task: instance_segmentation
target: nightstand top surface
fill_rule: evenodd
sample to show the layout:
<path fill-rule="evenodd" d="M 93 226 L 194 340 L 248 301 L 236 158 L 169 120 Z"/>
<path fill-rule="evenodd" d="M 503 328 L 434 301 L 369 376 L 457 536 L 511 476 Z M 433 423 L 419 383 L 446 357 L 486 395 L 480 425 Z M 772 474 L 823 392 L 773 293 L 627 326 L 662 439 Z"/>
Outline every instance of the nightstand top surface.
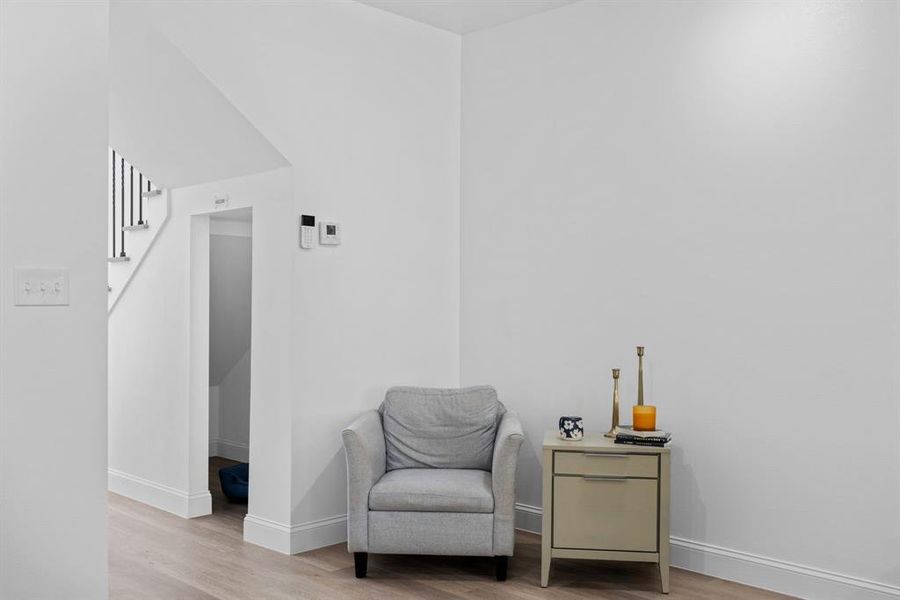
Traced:
<path fill-rule="evenodd" d="M 544 449 L 560 450 L 595 451 L 652 454 L 669 454 L 671 444 L 664 447 L 645 446 L 625 444 L 615 444 L 612 438 L 607 438 L 601 433 L 586 433 L 581 441 L 567 441 L 560 438 L 558 430 L 548 430 L 544 437 L 543 444 Z"/>

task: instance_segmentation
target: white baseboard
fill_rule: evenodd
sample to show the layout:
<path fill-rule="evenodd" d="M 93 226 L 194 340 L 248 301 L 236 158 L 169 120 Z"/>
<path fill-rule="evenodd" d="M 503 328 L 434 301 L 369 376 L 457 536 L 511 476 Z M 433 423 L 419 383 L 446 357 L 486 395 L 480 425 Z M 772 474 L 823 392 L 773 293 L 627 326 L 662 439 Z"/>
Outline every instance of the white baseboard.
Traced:
<path fill-rule="evenodd" d="M 541 507 L 532 506 L 520 503 L 516 503 L 515 508 L 515 525 L 516 529 L 528 532 L 535 533 L 540 535 L 542 530 L 542 512 Z"/>
<path fill-rule="evenodd" d="M 288 525 L 248 514 L 244 520 L 244 540 L 284 554 L 296 554 L 343 542 L 347 540 L 347 523 L 346 514 L 293 525 Z"/>
<path fill-rule="evenodd" d="M 247 514 L 244 519 L 244 528 L 243 533 L 244 541 L 284 554 L 291 554 L 291 527 L 268 519 Z"/>
<path fill-rule="evenodd" d="M 185 518 L 191 518 L 211 514 L 211 496 L 208 490 L 192 494 L 113 469 L 108 469 L 108 489 L 113 492 Z"/>
<path fill-rule="evenodd" d="M 672 566 L 793 596 L 818 600 L 883 600 L 900 598 L 900 587 L 888 585 L 829 571 L 760 556 L 685 539 L 671 537 L 671 562 Z"/>
<path fill-rule="evenodd" d="M 798 597 L 819 600 L 875 600 L 900 599 L 900 587 L 880 583 L 832 572 L 680 538 L 671 537 L 671 566 L 727 580 Z M 540 507 L 516 503 L 516 527 L 521 530 L 540 534 L 542 527 L 542 511 Z"/>
<path fill-rule="evenodd" d="M 248 514 L 244 520 L 244 540 L 284 554 L 296 554 L 347 541 L 347 515 L 340 515 L 293 525 L 288 525 Z M 541 529 L 541 508 L 522 504 L 516 504 L 516 528 L 540 534 Z"/>
<path fill-rule="evenodd" d="M 209 439 L 209 456 L 217 456 L 240 462 L 249 462 L 249 444 L 220 439 Z"/>
<path fill-rule="evenodd" d="M 347 541 L 347 518 L 345 514 L 331 517 L 312 521 L 292 526 L 291 531 L 291 555 Z"/>
<path fill-rule="evenodd" d="M 187 501 L 188 501 L 186 518 L 193 518 L 212 514 L 212 509 L 211 496 L 210 491 L 206 490 L 198 493 L 187 495 Z"/>

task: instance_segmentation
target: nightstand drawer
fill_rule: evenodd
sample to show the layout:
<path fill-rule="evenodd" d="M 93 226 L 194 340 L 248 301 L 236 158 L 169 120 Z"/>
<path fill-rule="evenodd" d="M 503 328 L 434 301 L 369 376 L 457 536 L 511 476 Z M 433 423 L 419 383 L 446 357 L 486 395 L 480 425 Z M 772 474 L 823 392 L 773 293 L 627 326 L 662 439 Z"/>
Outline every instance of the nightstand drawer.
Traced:
<path fill-rule="evenodd" d="M 607 453 L 573 452 L 555 452 L 554 474 L 610 476 L 641 477 L 656 478 L 658 474 L 658 455 L 621 454 Z"/>
<path fill-rule="evenodd" d="M 553 523 L 553 535 L 552 544 L 555 548 L 657 552 L 657 480 L 616 478 L 557 476 L 554 478 Z"/>

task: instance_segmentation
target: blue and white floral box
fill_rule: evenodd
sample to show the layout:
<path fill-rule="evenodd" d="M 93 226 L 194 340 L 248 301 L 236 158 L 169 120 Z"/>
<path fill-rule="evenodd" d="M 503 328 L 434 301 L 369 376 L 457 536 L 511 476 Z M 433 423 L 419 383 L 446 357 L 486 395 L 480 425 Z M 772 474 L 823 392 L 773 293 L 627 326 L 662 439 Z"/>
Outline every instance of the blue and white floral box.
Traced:
<path fill-rule="evenodd" d="M 583 439 L 584 430 L 582 417 L 578 416 L 564 416 L 559 418 L 559 427 L 560 437 L 563 439 L 577 441 Z"/>

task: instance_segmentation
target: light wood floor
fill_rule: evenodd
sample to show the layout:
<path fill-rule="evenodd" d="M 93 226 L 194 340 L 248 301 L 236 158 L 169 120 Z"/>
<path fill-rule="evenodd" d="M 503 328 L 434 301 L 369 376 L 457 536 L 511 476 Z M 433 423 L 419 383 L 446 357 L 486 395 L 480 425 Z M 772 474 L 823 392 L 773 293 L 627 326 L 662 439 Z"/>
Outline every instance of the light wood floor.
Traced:
<path fill-rule="evenodd" d="M 555 560 L 549 589 L 539 588 L 540 536 L 519 532 L 515 556 L 510 562 L 509 581 L 497 583 L 492 558 L 370 556 L 368 578 L 360 580 L 354 579 L 352 558 L 341 544 L 300 555 L 285 556 L 242 541 L 242 521 L 247 506 L 227 503 L 221 493 L 216 474 L 218 467 L 233 463 L 224 459 L 212 459 L 210 468 L 214 515 L 187 520 L 114 494 L 109 494 L 110 592 L 111 600 L 201 600 L 355 599 L 535 599 L 544 598 L 565 599 L 588 598 L 633 600 L 665 598 L 659 593 L 656 567 L 652 565 Z M 676 569 L 671 572 L 671 600 L 773 600 L 784 596 Z"/>

